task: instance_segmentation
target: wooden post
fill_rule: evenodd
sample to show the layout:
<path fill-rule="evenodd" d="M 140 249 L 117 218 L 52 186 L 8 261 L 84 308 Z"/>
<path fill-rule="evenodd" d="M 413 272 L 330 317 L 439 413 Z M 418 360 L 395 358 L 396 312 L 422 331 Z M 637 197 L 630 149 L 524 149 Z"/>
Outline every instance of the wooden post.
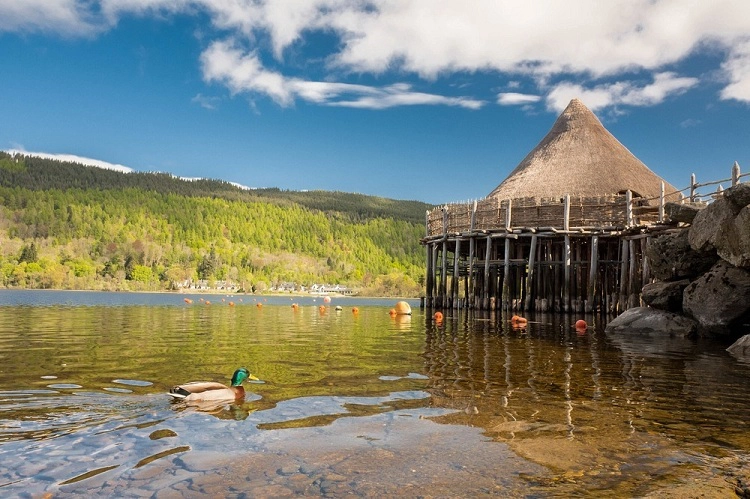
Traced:
<path fill-rule="evenodd" d="M 441 278 L 439 296 L 439 307 L 444 308 L 447 302 L 446 296 L 447 292 L 447 241 L 448 219 L 448 209 L 447 205 L 442 208 L 443 220 L 443 228 L 441 268 Z"/>
<path fill-rule="evenodd" d="M 663 180 L 660 187 L 660 197 L 658 217 L 658 222 L 661 223 L 664 221 L 665 201 L 665 185 Z"/>
<path fill-rule="evenodd" d="M 649 283 L 651 278 L 650 273 L 650 264 L 649 259 L 647 255 L 647 249 L 651 241 L 651 237 L 647 237 L 641 240 L 642 264 L 642 285 L 641 289 Z"/>
<path fill-rule="evenodd" d="M 598 235 L 593 235 L 591 241 L 590 268 L 589 269 L 587 301 L 585 307 L 585 312 L 590 313 L 595 309 L 596 293 L 596 288 L 598 272 Z"/>
<path fill-rule="evenodd" d="M 570 231 L 570 197 L 567 193 L 564 198 L 564 209 L 563 218 L 564 222 L 563 227 L 565 231 Z"/>
<path fill-rule="evenodd" d="M 571 249 L 570 236 L 565 233 L 564 240 L 564 253 L 563 257 L 564 271 L 563 294 L 563 301 L 562 308 L 564 312 L 568 312 L 570 309 L 570 291 L 571 259 Z M 567 217 L 566 222 L 567 224 Z"/>
<path fill-rule="evenodd" d="M 632 193 L 629 189 L 626 192 L 626 226 L 629 227 L 633 225 L 633 216 L 632 197 Z"/>
<path fill-rule="evenodd" d="M 474 308 L 474 268 L 475 237 L 474 235 L 476 219 L 477 201 L 474 200 L 471 216 L 471 226 L 470 231 L 469 252 L 468 271 L 467 280 L 467 292 L 465 293 L 467 301 L 467 308 Z"/>
<path fill-rule="evenodd" d="M 437 296 L 439 295 L 437 277 L 438 251 L 438 246 L 436 242 L 432 244 L 432 289 L 431 293 L 432 299 L 430 306 L 435 307 L 437 306 Z"/>
<path fill-rule="evenodd" d="M 454 255 L 454 260 L 453 275 L 451 285 L 451 301 L 450 305 L 454 308 L 458 308 L 459 276 L 459 267 L 460 245 L 461 239 L 457 236 L 456 241 Z"/>
<path fill-rule="evenodd" d="M 511 224 L 512 216 L 511 218 L 512 210 L 512 203 L 510 199 L 506 200 L 506 208 L 505 227 L 507 231 L 511 231 Z"/>
<path fill-rule="evenodd" d="M 636 264 L 635 245 L 635 241 L 631 239 L 628 241 L 630 256 L 629 266 L 628 289 L 628 303 L 627 307 L 631 308 L 635 306 L 635 290 L 636 282 L 635 284 Z"/>
<path fill-rule="evenodd" d="M 431 244 L 425 244 L 426 254 L 426 270 L 425 283 L 426 289 L 425 291 L 427 306 L 430 307 L 432 306 L 432 270 L 431 266 L 432 262 L 431 248 Z M 429 237 L 430 236 L 429 229 L 429 217 L 430 211 L 426 209 L 426 216 L 425 220 L 426 228 L 426 236 Z"/>
<path fill-rule="evenodd" d="M 489 307 L 489 293 L 490 271 L 490 262 L 492 247 L 492 240 L 489 234 L 486 239 L 486 250 L 485 257 L 483 297 L 482 295 L 483 304 L 482 308 L 486 311 Z"/>
<path fill-rule="evenodd" d="M 627 307 L 626 303 L 627 285 L 627 278 L 628 274 L 627 272 L 629 260 L 628 256 L 629 254 L 629 246 L 627 240 L 623 239 L 621 243 L 620 270 L 620 283 L 619 296 L 617 306 L 617 313 L 623 312 Z"/>
<path fill-rule="evenodd" d="M 509 274 L 510 266 L 510 238 L 506 237 L 505 239 L 504 256 L 504 270 L 502 291 L 502 295 L 501 299 L 503 308 L 508 309 L 510 308 L 510 299 L 509 295 L 510 287 L 510 278 Z"/>
<path fill-rule="evenodd" d="M 740 172 L 740 167 L 737 161 L 735 161 L 733 166 L 732 169 L 732 186 L 736 186 L 739 182 Z"/>
<path fill-rule="evenodd" d="M 695 202 L 696 200 L 696 189 L 697 185 L 696 178 L 695 173 L 691 174 L 690 187 L 690 196 L 689 198 L 691 203 Z"/>
<path fill-rule="evenodd" d="M 535 260 L 536 256 L 537 238 L 538 238 L 537 234 L 532 234 L 528 265 L 528 272 L 526 284 L 526 293 L 524 309 L 529 312 L 532 308 L 532 296 L 534 276 L 534 270 L 536 262 Z"/>

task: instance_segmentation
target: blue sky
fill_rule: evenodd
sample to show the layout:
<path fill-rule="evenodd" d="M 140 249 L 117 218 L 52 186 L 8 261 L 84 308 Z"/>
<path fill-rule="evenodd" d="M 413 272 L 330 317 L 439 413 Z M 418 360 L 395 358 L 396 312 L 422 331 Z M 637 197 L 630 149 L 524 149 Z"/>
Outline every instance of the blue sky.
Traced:
<path fill-rule="evenodd" d="M 503 179 L 545 135 L 571 98 L 580 98 L 616 137 L 643 162 L 679 189 L 687 186 L 692 172 L 702 181 L 729 177 L 733 162 L 750 172 L 750 2 L 743 0 L 608 0 L 527 1 L 466 0 L 0 0 L 0 149 L 52 155 L 69 155 L 142 171 L 162 171 L 185 177 L 218 178 L 251 187 L 336 190 L 439 203 L 483 198 Z"/>

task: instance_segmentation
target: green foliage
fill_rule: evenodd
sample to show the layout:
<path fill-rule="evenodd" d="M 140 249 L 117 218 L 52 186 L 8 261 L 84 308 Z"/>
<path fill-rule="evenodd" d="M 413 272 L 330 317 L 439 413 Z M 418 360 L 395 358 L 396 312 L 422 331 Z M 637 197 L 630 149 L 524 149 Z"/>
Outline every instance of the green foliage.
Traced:
<path fill-rule="evenodd" d="M 110 289 L 171 289 L 191 279 L 229 280 L 246 289 L 263 289 L 282 282 L 342 284 L 363 289 L 367 293 L 408 296 L 418 294 L 424 273 L 424 253 L 418 241 L 424 235 L 424 204 L 342 193 L 296 193 L 271 189 L 245 191 L 220 181 L 186 182 L 163 174 L 128 174 L 31 157 L 24 157 L 25 171 L 0 170 L 0 284 L 10 286 Z M 39 260 L 41 268 L 29 271 L 28 265 Z M 0 160 L 16 161 L 5 153 L 0 153 Z"/>

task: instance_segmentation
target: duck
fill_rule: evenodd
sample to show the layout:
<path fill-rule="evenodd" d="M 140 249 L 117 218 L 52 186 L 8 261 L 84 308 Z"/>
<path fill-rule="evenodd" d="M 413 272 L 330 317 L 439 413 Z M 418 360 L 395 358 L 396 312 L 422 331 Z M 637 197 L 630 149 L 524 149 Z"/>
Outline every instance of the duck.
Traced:
<path fill-rule="evenodd" d="M 172 387 L 169 391 L 169 395 L 176 399 L 189 402 L 194 401 L 242 400 L 245 396 L 245 391 L 242 384 L 245 380 L 251 380 L 258 381 L 259 379 L 250 373 L 245 367 L 236 370 L 233 375 L 229 386 L 216 382 L 190 382 Z"/>

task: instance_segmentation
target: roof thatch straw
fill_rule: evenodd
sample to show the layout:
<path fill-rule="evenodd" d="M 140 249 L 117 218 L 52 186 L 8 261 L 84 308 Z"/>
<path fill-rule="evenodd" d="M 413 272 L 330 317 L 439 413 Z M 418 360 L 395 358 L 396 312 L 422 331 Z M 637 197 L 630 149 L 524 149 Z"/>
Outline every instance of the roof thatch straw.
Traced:
<path fill-rule="evenodd" d="M 591 111 L 579 99 L 573 99 L 556 121 L 547 135 L 521 162 L 500 185 L 491 192 L 488 197 L 511 199 L 524 197 L 549 198 L 558 198 L 567 194 L 574 196 L 596 196 L 621 194 L 630 189 L 634 197 L 658 198 L 663 180 L 639 160 L 608 131 Z M 665 181 L 665 191 L 667 195 L 677 190 Z"/>

